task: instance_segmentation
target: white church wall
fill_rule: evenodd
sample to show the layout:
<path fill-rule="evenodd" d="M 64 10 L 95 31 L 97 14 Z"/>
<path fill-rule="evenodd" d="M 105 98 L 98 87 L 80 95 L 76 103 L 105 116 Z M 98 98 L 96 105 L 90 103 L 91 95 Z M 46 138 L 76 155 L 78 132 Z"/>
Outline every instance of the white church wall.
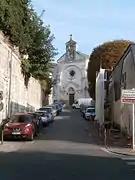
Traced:
<path fill-rule="evenodd" d="M 71 41 L 71 45 L 73 42 L 74 46 L 76 43 L 75 40 L 74 42 L 70 36 L 70 40 L 66 43 L 66 53 L 65 54 L 61 56 L 57 62 L 57 66 L 54 71 L 53 75 L 53 79 L 55 79 L 56 83 L 53 88 L 53 93 L 54 97 L 58 100 L 62 99 L 66 101 L 70 100 L 69 99 L 69 89 L 72 87 L 74 90 L 74 99 L 76 100 L 80 98 L 89 98 L 88 87 L 87 73 L 88 61 L 89 61 L 88 56 L 80 52 L 76 51 L 76 49 L 71 49 L 73 46 L 67 48 L 67 44 L 68 45 L 70 46 L 70 41 Z M 69 57 L 72 51 L 75 55 L 73 60 L 72 57 Z M 74 70 L 74 75 L 71 75 L 71 71 L 73 72 Z M 69 48 L 69 52 L 68 53 L 67 51 Z"/>

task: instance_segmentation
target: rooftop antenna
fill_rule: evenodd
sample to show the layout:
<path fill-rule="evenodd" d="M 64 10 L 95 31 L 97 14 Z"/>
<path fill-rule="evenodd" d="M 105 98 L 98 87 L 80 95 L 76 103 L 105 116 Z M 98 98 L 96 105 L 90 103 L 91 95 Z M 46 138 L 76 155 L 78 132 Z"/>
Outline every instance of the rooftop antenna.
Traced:
<path fill-rule="evenodd" d="M 72 34 L 70 34 L 70 40 L 72 40 Z"/>

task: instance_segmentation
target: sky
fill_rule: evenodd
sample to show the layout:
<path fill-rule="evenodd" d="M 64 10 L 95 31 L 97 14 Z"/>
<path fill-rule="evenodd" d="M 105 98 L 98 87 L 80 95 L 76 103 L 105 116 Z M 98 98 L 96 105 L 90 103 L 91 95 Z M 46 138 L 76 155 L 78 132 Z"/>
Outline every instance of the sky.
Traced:
<path fill-rule="evenodd" d="M 69 35 L 72 34 L 73 38 L 77 43 L 78 52 L 79 51 L 90 55 L 93 49 L 100 44 L 104 42 L 118 39 L 122 39 L 135 41 L 135 0 L 129 0 L 131 1 L 125 0 L 32 0 L 33 7 L 40 16 L 42 10 L 46 10 L 45 11 L 43 18 L 44 23 L 51 26 L 51 32 L 55 35 L 55 39 L 53 43 L 59 54 L 55 58 L 56 61 L 65 51 L 65 44 L 69 39 Z"/>

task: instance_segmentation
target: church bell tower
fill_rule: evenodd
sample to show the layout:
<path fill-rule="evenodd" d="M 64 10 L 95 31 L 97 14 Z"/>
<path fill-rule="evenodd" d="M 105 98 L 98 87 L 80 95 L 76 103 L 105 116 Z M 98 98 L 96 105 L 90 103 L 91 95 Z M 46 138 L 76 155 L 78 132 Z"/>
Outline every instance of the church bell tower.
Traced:
<path fill-rule="evenodd" d="M 75 54 L 76 56 L 76 42 L 72 39 L 72 35 L 70 35 L 70 39 L 69 40 L 66 44 L 66 57 L 67 55 L 68 59 L 75 60 L 76 59 Z"/>

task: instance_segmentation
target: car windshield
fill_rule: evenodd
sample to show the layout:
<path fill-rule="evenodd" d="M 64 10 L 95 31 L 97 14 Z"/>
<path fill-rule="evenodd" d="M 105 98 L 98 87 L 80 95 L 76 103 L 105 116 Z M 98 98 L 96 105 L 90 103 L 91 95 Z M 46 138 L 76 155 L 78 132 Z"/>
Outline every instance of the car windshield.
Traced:
<path fill-rule="evenodd" d="M 45 110 L 46 111 L 49 113 L 53 112 L 52 111 L 52 108 L 50 107 L 46 107 Z"/>
<path fill-rule="evenodd" d="M 87 112 L 90 113 L 95 113 L 95 109 L 93 108 L 89 109 L 87 109 Z"/>
<path fill-rule="evenodd" d="M 50 106 L 55 110 L 56 110 L 56 106 L 54 105 Z"/>
<path fill-rule="evenodd" d="M 59 106 L 59 104 L 55 104 L 56 108 L 60 107 Z"/>
<path fill-rule="evenodd" d="M 32 119 L 32 115 L 14 115 L 10 118 L 10 122 L 17 123 L 26 123 L 31 121 Z"/>
<path fill-rule="evenodd" d="M 46 107 L 43 107 L 38 110 L 42 111 L 46 111 Z"/>
<path fill-rule="evenodd" d="M 59 106 L 57 105 L 55 105 L 57 110 L 58 108 L 59 110 Z"/>
<path fill-rule="evenodd" d="M 36 112 L 38 115 L 43 116 L 47 116 L 47 112 Z"/>
<path fill-rule="evenodd" d="M 27 113 L 30 114 L 32 117 L 37 118 L 37 114 L 35 113 Z"/>

